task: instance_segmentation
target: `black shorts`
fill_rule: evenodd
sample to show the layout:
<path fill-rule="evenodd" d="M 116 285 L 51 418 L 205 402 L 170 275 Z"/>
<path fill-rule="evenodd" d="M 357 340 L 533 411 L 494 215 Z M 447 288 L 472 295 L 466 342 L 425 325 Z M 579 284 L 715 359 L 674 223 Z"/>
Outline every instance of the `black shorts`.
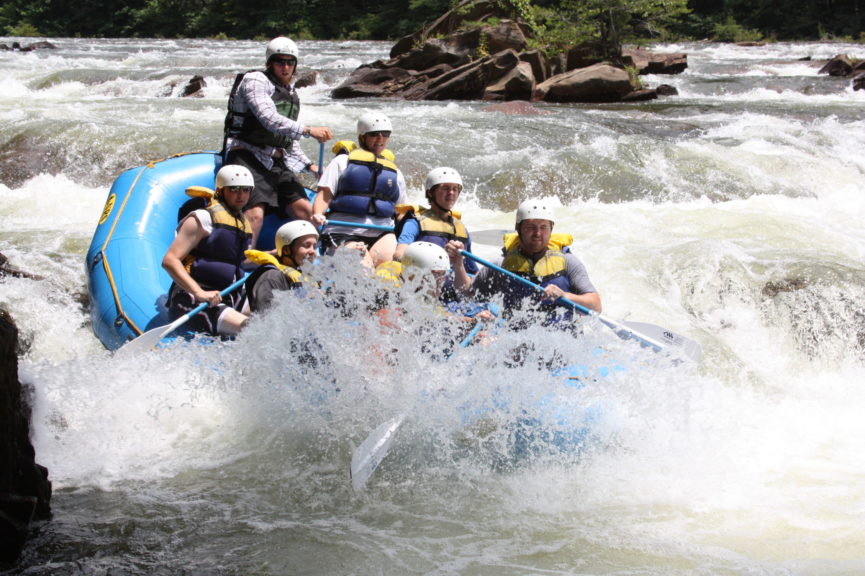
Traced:
<path fill-rule="evenodd" d="M 289 205 L 300 199 L 308 199 L 305 189 L 295 174 L 288 169 L 280 159 L 274 159 L 273 167 L 269 170 L 265 168 L 252 152 L 245 149 L 236 149 L 228 151 L 225 163 L 242 165 L 248 168 L 253 175 L 255 187 L 247 204 L 243 209 L 248 209 L 256 205 L 264 205 L 266 211 L 277 210 L 280 218 L 291 218 L 295 216 L 289 212 Z"/>
<path fill-rule="evenodd" d="M 379 239 L 388 234 L 392 234 L 392 232 L 384 232 L 377 236 L 364 236 L 345 234 L 323 233 L 321 236 L 321 244 L 322 252 L 327 251 L 332 251 L 346 243 L 351 242 L 360 242 L 365 244 L 369 250 Z"/>
<path fill-rule="evenodd" d="M 187 330 L 218 336 L 218 322 L 220 317 L 229 308 L 240 310 L 244 304 L 245 296 L 239 296 L 237 291 L 225 296 L 222 302 L 216 306 L 208 306 L 202 311 L 190 318 L 183 328 Z M 172 282 L 168 297 L 168 309 L 170 317 L 173 321 L 187 314 L 201 304 L 196 302 L 193 296 Z"/>

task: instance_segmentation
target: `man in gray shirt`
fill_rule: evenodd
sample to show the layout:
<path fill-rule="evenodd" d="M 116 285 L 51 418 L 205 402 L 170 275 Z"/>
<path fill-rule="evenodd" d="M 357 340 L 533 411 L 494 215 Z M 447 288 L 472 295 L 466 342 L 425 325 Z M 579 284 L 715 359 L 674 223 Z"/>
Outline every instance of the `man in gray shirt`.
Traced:
<path fill-rule="evenodd" d="M 600 296 L 591 282 L 583 263 L 566 248 L 572 241 L 570 234 L 553 234 L 554 216 L 550 207 L 540 200 L 530 199 L 520 204 L 516 217 L 516 235 L 506 235 L 503 256 L 496 259 L 493 263 L 540 286 L 542 292 L 531 288 L 493 269 L 482 266 L 478 273 L 473 279 L 459 275 L 455 278 L 457 287 L 463 293 L 479 299 L 487 299 L 500 293 L 503 297 L 505 310 L 521 307 L 529 299 L 539 304 L 542 309 L 551 311 L 562 304 L 555 302 L 561 298 L 600 313 L 602 308 Z M 454 264 L 462 258 L 457 243 L 449 243 L 446 249 Z"/>

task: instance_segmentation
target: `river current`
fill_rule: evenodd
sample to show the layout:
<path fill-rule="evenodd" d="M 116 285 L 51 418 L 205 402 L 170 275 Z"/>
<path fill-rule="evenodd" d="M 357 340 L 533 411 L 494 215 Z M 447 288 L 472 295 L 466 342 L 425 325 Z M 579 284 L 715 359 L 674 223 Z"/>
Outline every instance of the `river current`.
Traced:
<path fill-rule="evenodd" d="M 758 47 L 704 44 L 654 46 L 655 51 L 686 51 L 690 66 L 682 75 L 643 79 L 675 86 L 680 95 L 639 104 L 536 105 L 538 114 L 512 115 L 486 110 L 486 102 L 333 101 L 328 94 L 358 65 L 388 56 L 389 43 L 300 41 L 301 71 L 317 71 L 318 84 L 301 90 L 301 119 L 353 139 L 356 119 L 365 110 L 384 110 L 395 124 L 391 144 L 417 203 L 426 171 L 442 164 L 459 169 L 466 185 L 458 206 L 484 257 L 496 254 L 492 231 L 512 228 L 515 206 L 527 196 L 549 197 L 557 207 L 556 229 L 570 233 L 611 318 L 649 322 L 698 341 L 704 353 L 698 366 L 668 362 L 589 321 L 579 339 L 536 327 L 456 351 L 450 359 L 422 352 L 424 309 L 411 310 L 404 331 L 387 331 L 369 317 L 339 318 L 324 302 L 283 300 L 273 314 L 255 319 L 235 342 L 202 346 L 173 345 L 134 357 L 106 352 L 89 327 L 84 257 L 113 179 L 127 168 L 184 151 L 219 149 L 227 94 L 235 73 L 262 66 L 263 42 L 53 39 L 58 49 L 26 53 L 0 52 L 4 76 L 0 83 L 0 250 L 14 266 L 44 277 L 0 280 L 0 304 L 13 314 L 21 332 L 20 374 L 33 399 L 33 444 L 54 485 L 52 521 L 38 525 L 20 561 L 8 574 L 261 574 L 663 575 L 682 574 L 851 575 L 865 573 L 865 308 L 865 91 L 853 92 L 849 81 L 816 74 L 823 61 L 839 53 L 865 59 L 861 44 L 770 44 Z M 591 439 L 564 453 L 540 445 L 514 456 L 514 415 L 553 435 L 557 419 L 545 421 L 538 397 L 593 417 Z M 351 453 L 377 425 L 403 411 L 409 416 L 365 491 L 353 492 L 348 475 Z M 565 358 L 597 368 L 624 363 L 626 368 L 566 389 L 548 371 L 550 358 Z M 320 362 L 300 363 L 294 341 L 312 337 Z M 179 98 L 182 87 L 195 74 L 206 79 L 203 98 Z M 513 363 L 512 350 L 530 341 L 523 363 Z M 318 160 L 316 143 L 303 141 L 307 154 Z M 342 261 L 332 274 L 351 275 Z"/>

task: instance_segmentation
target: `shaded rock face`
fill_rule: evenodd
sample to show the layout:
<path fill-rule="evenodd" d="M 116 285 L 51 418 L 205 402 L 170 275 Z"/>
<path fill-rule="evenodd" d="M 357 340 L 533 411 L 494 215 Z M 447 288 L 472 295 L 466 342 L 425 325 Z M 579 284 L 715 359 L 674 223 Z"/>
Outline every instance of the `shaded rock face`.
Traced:
<path fill-rule="evenodd" d="M 678 74 L 683 72 L 687 67 L 687 55 L 683 53 L 661 54 L 655 54 L 641 48 L 628 48 L 622 50 L 622 57 L 624 65 L 632 65 L 637 69 L 639 74 Z"/>
<path fill-rule="evenodd" d="M 865 89 L 865 61 L 855 61 L 845 54 L 839 54 L 828 61 L 818 72 L 818 74 L 827 74 L 834 77 L 851 77 L 852 87 L 855 90 Z"/>
<path fill-rule="evenodd" d="M 50 49 L 56 49 L 56 46 L 50 42 L 46 41 L 39 41 L 37 42 L 22 46 L 19 42 L 13 42 L 11 46 L 4 43 L 0 43 L 0 50 L 10 50 L 14 51 L 27 52 L 35 50 Z"/>
<path fill-rule="evenodd" d="M 837 55 L 828 61 L 818 72 L 818 74 L 827 74 L 831 76 L 849 76 L 853 71 L 853 64 L 849 57 L 845 54 Z"/>
<path fill-rule="evenodd" d="M 30 409 L 24 396 L 17 374 L 17 351 L 18 330 L 10 315 L 0 308 L 0 461 L 2 465 L 0 469 L 0 566 L 14 562 L 18 557 L 25 543 L 31 521 L 35 519 L 49 519 L 51 487 L 47 469 L 35 463 L 35 453 L 29 438 Z"/>
<path fill-rule="evenodd" d="M 182 97 L 203 97 L 203 90 L 207 85 L 206 79 L 199 75 L 194 75 L 184 87 L 180 95 Z"/>

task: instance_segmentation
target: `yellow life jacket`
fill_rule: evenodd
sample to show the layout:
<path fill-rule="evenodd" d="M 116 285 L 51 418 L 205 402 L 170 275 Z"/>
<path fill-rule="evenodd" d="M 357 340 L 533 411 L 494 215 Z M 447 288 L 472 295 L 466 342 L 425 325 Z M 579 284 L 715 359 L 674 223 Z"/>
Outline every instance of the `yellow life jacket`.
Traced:
<path fill-rule="evenodd" d="M 551 283 L 558 285 L 565 291 L 570 291 L 569 281 L 565 275 L 566 263 L 563 249 L 573 242 L 572 235 L 563 233 L 553 233 L 548 244 L 547 252 L 537 262 L 533 262 L 519 250 L 519 238 L 516 232 L 506 234 L 504 238 L 504 245 L 505 255 L 502 263 L 502 267 L 543 287 Z"/>
<path fill-rule="evenodd" d="M 356 143 L 349 140 L 341 140 L 336 142 L 332 148 L 332 152 L 336 155 L 343 153 L 348 154 L 355 150 L 364 150 Z M 395 162 L 395 155 L 391 150 L 386 149 L 381 152 L 381 157 L 391 162 Z"/>
<path fill-rule="evenodd" d="M 424 241 L 431 242 L 444 247 L 449 240 L 457 240 L 467 242 L 469 233 L 460 218 L 461 214 L 456 211 L 450 210 L 450 219 L 441 218 L 433 209 L 415 205 L 397 205 L 396 212 L 404 217 L 414 217 L 418 222 L 420 230 L 418 236 L 414 241 Z"/>
<path fill-rule="evenodd" d="M 248 260 L 259 265 L 270 265 L 280 270 L 289 280 L 292 285 L 299 284 L 309 279 L 304 277 L 302 273 L 294 267 L 288 265 L 282 264 L 273 253 L 250 249 L 246 251 L 245 255 Z"/>

